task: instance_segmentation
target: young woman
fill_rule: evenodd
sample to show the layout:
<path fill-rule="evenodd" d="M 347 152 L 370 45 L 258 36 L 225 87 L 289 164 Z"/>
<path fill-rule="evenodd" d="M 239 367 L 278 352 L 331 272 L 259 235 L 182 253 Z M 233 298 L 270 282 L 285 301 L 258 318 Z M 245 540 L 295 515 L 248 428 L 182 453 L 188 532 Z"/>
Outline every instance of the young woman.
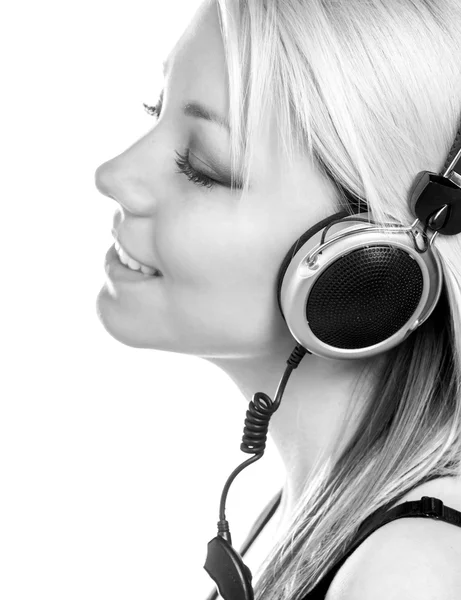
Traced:
<path fill-rule="evenodd" d="M 409 228 L 416 219 L 409 195 L 419 172 L 442 173 L 461 123 L 461 5 L 458 0 L 216 0 L 205 0 L 166 61 L 165 86 L 157 105 L 146 109 L 158 119 L 150 131 L 121 154 L 102 164 L 96 171 L 96 187 L 119 204 L 114 223 L 115 244 L 106 255 L 107 281 L 97 297 L 98 316 L 107 331 L 125 345 L 198 355 L 224 369 L 249 401 L 259 389 L 269 393 L 277 388 L 287 360 L 297 343 L 280 304 L 280 268 L 288 252 L 306 231 L 341 210 L 383 227 L 390 222 Z M 439 235 L 431 240 L 444 281 L 429 314 L 396 342 L 353 357 L 339 351 L 328 356 L 312 347 L 292 373 L 279 407 L 270 420 L 270 432 L 286 465 L 286 481 L 280 498 L 268 508 L 277 508 L 244 557 L 252 573 L 256 600 L 326 598 L 330 600 L 461 599 L 461 522 L 461 235 Z M 393 507 L 426 497 L 439 499 L 453 513 L 426 499 L 423 518 L 398 518 L 373 530 L 336 569 L 332 568 L 351 549 L 365 523 Z M 403 273 L 388 291 L 363 289 L 367 302 L 377 299 L 382 311 L 400 316 L 403 309 L 391 294 L 400 294 L 410 276 Z M 349 274 L 339 270 L 340 292 L 331 309 L 342 302 L 341 290 L 357 276 L 354 264 Z M 328 293 L 318 304 L 332 303 Z"/>

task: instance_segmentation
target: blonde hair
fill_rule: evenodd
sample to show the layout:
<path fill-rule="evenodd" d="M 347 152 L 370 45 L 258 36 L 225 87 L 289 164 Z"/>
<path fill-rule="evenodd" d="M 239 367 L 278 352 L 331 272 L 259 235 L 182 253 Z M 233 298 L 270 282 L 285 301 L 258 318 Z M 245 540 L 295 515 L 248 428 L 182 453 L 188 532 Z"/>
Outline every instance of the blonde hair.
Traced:
<path fill-rule="evenodd" d="M 338 210 L 346 208 L 352 215 L 365 200 L 374 221 L 385 223 L 389 216 L 408 226 L 414 221 L 407 195 L 419 171 L 441 172 L 460 124 L 461 104 L 461 4 L 456 0 L 230 0 L 217 0 L 229 79 L 232 166 L 243 164 L 243 198 L 248 192 L 254 142 L 263 124 L 261 118 L 268 106 L 275 111 L 280 145 L 288 161 L 299 151 L 336 185 Z M 287 532 L 270 553 L 255 589 L 255 600 L 297 600 L 310 591 L 341 555 L 366 517 L 430 477 L 461 476 L 461 236 L 438 236 L 434 243 L 442 256 L 444 283 L 441 299 L 430 318 L 399 346 L 389 352 L 351 441 L 336 455 L 317 465 L 305 488 Z"/>

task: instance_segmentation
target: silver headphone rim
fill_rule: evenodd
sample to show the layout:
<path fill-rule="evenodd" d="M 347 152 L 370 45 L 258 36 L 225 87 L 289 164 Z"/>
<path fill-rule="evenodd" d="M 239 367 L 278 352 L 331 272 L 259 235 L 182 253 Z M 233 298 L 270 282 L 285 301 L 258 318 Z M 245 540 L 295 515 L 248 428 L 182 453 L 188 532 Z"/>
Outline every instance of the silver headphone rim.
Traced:
<path fill-rule="evenodd" d="M 401 343 L 430 316 L 440 297 L 443 279 L 443 275 L 441 259 L 436 247 L 432 244 L 426 252 L 421 253 L 415 249 L 414 240 L 407 227 L 392 226 L 392 233 L 375 230 L 377 224 L 372 221 L 367 223 L 349 218 L 330 227 L 330 234 L 321 247 L 322 251 L 317 257 L 313 265 L 309 265 L 309 259 L 320 246 L 323 229 L 315 234 L 301 246 L 291 260 L 284 275 L 280 292 L 281 306 L 286 323 L 291 333 L 297 342 L 314 354 L 324 358 L 337 359 L 356 359 L 374 356 L 382 353 Z M 339 348 L 326 344 L 313 333 L 306 318 L 306 308 L 310 292 L 317 281 L 335 262 L 355 250 L 378 245 L 390 245 L 406 252 L 419 264 L 423 278 L 423 291 L 419 304 L 412 315 L 398 332 L 378 344 L 356 349 Z"/>

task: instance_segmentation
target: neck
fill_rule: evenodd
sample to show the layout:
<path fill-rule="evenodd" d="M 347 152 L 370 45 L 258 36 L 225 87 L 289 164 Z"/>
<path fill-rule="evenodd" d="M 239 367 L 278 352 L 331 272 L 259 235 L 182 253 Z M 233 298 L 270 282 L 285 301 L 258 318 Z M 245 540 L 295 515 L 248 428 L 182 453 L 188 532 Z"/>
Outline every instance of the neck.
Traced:
<path fill-rule="evenodd" d="M 360 413 L 369 396 L 376 368 L 364 369 L 375 365 L 383 357 L 375 357 L 365 360 L 338 360 L 324 359 L 307 353 L 299 365 L 290 375 L 279 407 L 270 420 L 269 433 L 274 441 L 286 470 L 286 476 L 281 507 L 278 512 L 281 520 L 288 518 L 317 465 L 335 456 L 350 440 L 357 426 Z M 297 343 L 291 338 L 270 354 L 246 358 L 214 359 L 210 360 L 227 373 L 240 389 L 247 403 L 251 401 L 256 391 L 265 392 L 274 400 L 277 387 L 286 367 L 286 361 Z M 359 378 L 362 385 L 358 388 Z"/>

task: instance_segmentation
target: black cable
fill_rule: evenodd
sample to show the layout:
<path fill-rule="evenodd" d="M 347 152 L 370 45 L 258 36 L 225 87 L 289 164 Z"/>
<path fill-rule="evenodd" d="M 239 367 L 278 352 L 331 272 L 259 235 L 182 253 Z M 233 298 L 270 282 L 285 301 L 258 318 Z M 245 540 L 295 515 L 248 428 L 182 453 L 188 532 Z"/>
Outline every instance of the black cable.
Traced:
<path fill-rule="evenodd" d="M 270 418 L 279 407 L 288 380 L 292 372 L 299 364 L 306 353 L 313 354 L 298 343 L 287 361 L 287 366 L 277 388 L 274 401 L 264 392 L 256 392 L 249 404 L 246 415 L 242 440 L 240 448 L 243 452 L 255 455 L 239 465 L 231 474 L 225 484 L 221 495 L 218 528 L 218 534 L 231 544 L 231 537 L 228 523 L 225 517 L 225 507 L 230 486 L 238 474 L 245 468 L 258 460 L 263 456 L 266 445 Z"/>

